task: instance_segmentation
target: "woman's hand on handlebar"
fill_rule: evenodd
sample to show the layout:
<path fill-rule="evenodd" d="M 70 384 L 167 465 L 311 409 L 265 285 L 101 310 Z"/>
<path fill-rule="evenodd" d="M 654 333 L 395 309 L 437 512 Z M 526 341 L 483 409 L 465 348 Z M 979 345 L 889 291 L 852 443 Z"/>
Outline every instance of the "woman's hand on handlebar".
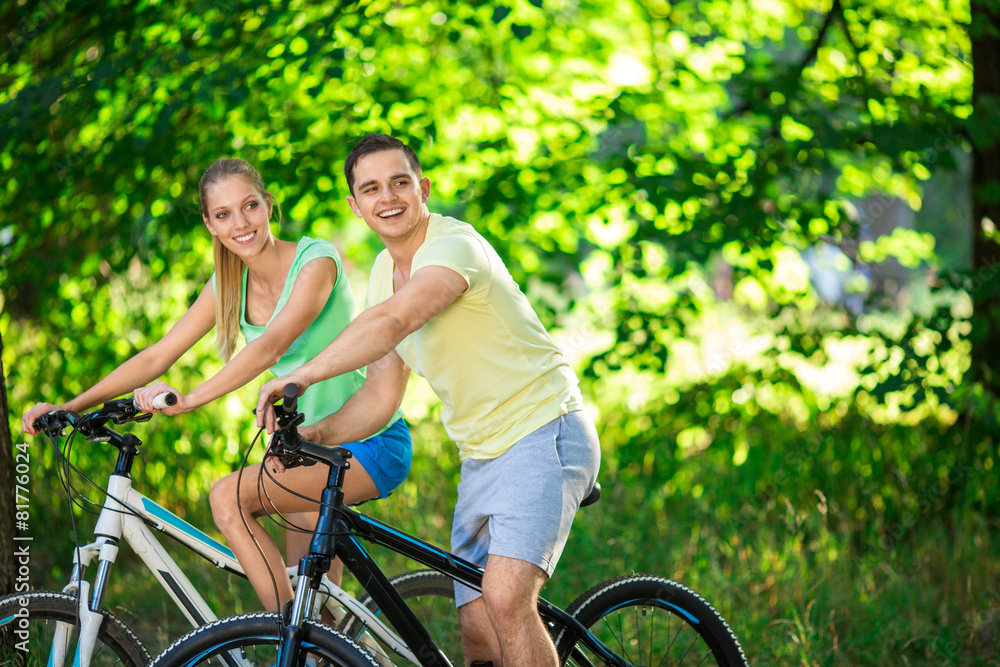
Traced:
<path fill-rule="evenodd" d="M 36 403 L 22 418 L 22 429 L 26 434 L 33 435 L 37 433 L 32 422 L 43 415 L 56 410 L 62 410 L 66 408 L 62 405 L 57 405 L 41 402 L 43 403 Z"/>
<path fill-rule="evenodd" d="M 189 406 L 185 395 L 163 381 L 156 381 L 148 386 L 135 389 L 133 393 L 133 399 L 136 407 L 143 412 L 156 413 L 172 416 L 191 411 L 196 406 Z M 155 408 L 152 403 L 156 397 L 164 393 L 173 393 L 177 402 L 170 406 L 161 408 Z"/>

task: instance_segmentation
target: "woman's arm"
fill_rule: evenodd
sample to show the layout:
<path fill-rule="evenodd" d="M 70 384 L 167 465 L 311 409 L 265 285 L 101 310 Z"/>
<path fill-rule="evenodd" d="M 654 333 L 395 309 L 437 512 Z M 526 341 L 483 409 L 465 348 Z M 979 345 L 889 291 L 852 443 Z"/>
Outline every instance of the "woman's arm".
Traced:
<path fill-rule="evenodd" d="M 22 429 L 30 434 L 36 433 L 31 423 L 38 417 L 52 410 L 62 409 L 80 412 L 108 400 L 133 391 L 162 375 L 188 350 L 215 326 L 215 302 L 211 284 L 207 284 L 202 290 L 195 302 L 170 330 L 160 340 L 127 360 L 94 386 L 62 405 L 43 403 L 36 404 L 22 417 Z"/>
<path fill-rule="evenodd" d="M 323 257 L 310 261 L 300 270 L 288 300 L 266 328 L 262 335 L 247 345 L 224 366 L 222 370 L 187 394 L 178 394 L 178 402 L 173 406 L 159 410 L 149 410 L 172 415 L 189 411 L 227 394 L 247 384 L 276 363 L 298 337 L 309 327 L 324 308 L 336 282 L 337 271 L 333 258 Z M 156 388 L 158 392 L 170 388 L 165 386 Z"/>

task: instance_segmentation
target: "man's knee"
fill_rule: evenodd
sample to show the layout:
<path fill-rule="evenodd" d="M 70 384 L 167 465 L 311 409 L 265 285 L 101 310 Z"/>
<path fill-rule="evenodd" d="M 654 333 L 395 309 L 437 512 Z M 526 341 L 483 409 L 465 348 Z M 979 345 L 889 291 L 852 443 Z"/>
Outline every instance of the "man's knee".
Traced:
<path fill-rule="evenodd" d="M 510 623 L 518 623 L 533 615 L 537 616 L 537 597 L 547 577 L 544 571 L 529 562 L 516 559 L 491 556 L 487 564 L 483 581 L 483 598 L 488 609 L 490 617 L 495 625 L 505 626 Z"/>
<path fill-rule="evenodd" d="M 507 585 L 500 585 L 483 589 L 483 598 L 489 611 L 489 615 L 494 624 L 501 628 L 520 621 L 532 614 L 537 614 L 537 594 L 533 594 L 533 587 L 518 587 Z"/>

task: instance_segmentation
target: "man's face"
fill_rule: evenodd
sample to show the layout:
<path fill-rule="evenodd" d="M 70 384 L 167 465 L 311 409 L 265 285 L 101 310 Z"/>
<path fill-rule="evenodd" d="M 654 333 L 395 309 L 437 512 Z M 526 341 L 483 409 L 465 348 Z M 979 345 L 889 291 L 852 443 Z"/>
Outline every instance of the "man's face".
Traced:
<path fill-rule="evenodd" d="M 392 149 L 368 154 L 358 160 L 354 169 L 354 195 L 347 197 L 352 209 L 358 217 L 363 217 L 370 228 L 384 239 L 401 239 L 412 235 L 427 219 L 426 203 L 430 190 L 430 182 L 413 169 L 402 150 Z"/>

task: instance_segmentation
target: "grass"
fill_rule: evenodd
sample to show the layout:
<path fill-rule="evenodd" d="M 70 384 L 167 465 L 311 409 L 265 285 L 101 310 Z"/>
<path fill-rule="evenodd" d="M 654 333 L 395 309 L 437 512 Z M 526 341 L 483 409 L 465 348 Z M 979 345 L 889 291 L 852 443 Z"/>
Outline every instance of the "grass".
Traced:
<path fill-rule="evenodd" d="M 692 456 L 672 457 L 672 450 L 656 441 L 646 453 L 606 441 L 602 501 L 580 511 L 557 572 L 542 594 L 562 606 L 596 583 L 626 573 L 639 572 L 671 577 L 700 593 L 720 611 L 740 638 L 751 664 L 814 667 L 884 665 L 1000 665 L 1000 521 L 995 512 L 994 440 L 975 440 L 976 466 L 950 467 L 964 474 L 942 473 L 941 455 L 955 455 L 957 445 L 934 447 L 937 442 L 955 442 L 929 430 L 910 443 L 902 431 L 885 433 L 859 422 L 835 433 L 844 451 L 815 447 L 805 458 L 788 455 L 789 443 L 805 437 L 795 431 L 786 443 L 774 425 L 770 443 L 753 451 L 742 465 L 732 465 L 731 453 L 711 447 Z M 361 510 L 426 540 L 447 547 L 458 467 L 454 451 L 431 431 L 417 427 L 415 464 L 408 480 L 388 499 L 364 505 Z M 188 623 L 128 549 L 122 549 L 106 604 L 136 631 L 154 654 L 188 629 Z M 172 550 L 203 596 L 222 616 L 260 609 L 249 584 L 178 548 Z M 64 506 L 44 513 L 58 519 L 37 543 L 32 583 L 38 588 L 61 588 L 68 577 L 72 539 Z M 213 528 L 206 496 L 185 506 L 187 520 L 204 529 Z M 373 548 L 373 554 L 389 575 L 417 566 L 394 554 Z M 890 441 L 916 452 L 905 465 L 889 451 Z M 951 482 L 934 489 L 920 473 L 925 469 Z M 360 595 L 358 584 L 348 579 L 344 586 Z M 92 522 L 81 521 L 81 529 L 92 530 Z M 157 486 L 144 481 L 147 493 Z M 864 458 L 879 450 L 877 460 Z"/>
<path fill-rule="evenodd" d="M 591 585 L 621 573 L 642 572 L 667 576 L 694 588 L 717 607 L 741 639 L 752 665 L 997 665 L 1000 640 L 1000 543 L 998 526 L 974 515 L 930 517 L 876 556 L 831 552 L 825 545 L 851 542 L 851 535 L 819 535 L 810 541 L 764 526 L 737 536 L 706 519 L 693 501 L 673 507 L 666 522 L 644 502 L 623 507 L 615 502 L 620 494 L 606 481 L 606 496 L 599 504 L 581 511 L 557 573 L 543 594 L 563 606 Z M 106 603 L 137 632 L 153 653 L 187 630 L 187 622 L 139 564 L 137 557 L 123 549 Z M 178 554 L 181 565 L 221 616 L 259 609 L 255 597 L 246 580 L 223 572 L 195 555 Z M 423 515 L 403 494 L 371 506 L 372 514 L 394 522 L 421 536 L 446 545 L 447 527 L 422 520 Z M 384 559 L 386 571 L 397 572 L 413 566 L 394 556 Z M 435 497 L 429 504 L 445 504 Z M 206 526 L 205 516 L 195 519 Z"/>

